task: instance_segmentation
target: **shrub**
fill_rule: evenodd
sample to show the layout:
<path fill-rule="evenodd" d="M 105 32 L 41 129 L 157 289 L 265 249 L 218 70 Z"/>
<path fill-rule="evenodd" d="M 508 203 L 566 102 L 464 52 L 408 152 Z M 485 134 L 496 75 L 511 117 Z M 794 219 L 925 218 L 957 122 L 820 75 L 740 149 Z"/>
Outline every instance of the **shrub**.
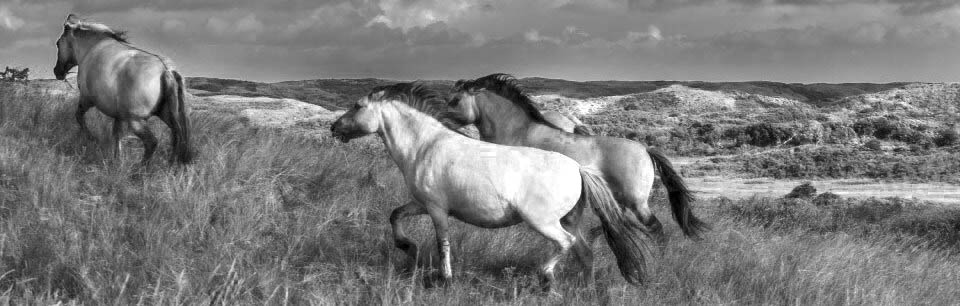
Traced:
<path fill-rule="evenodd" d="M 842 201 L 842 198 L 838 195 L 831 192 L 824 192 L 817 196 L 813 199 L 813 203 L 817 206 L 834 206 L 838 204 Z"/>
<path fill-rule="evenodd" d="M 793 188 L 791 192 L 784 197 L 787 198 L 801 198 L 808 199 L 813 198 L 816 194 L 817 190 L 813 186 L 811 182 L 805 182 Z"/>
<path fill-rule="evenodd" d="M 791 134 L 790 132 L 782 127 L 768 123 L 760 123 L 752 125 L 746 127 L 744 133 L 750 137 L 750 144 L 756 146 L 761 146 L 759 147 L 778 145 L 782 141 L 788 138 Z"/>
<path fill-rule="evenodd" d="M 955 145 L 960 144 L 960 134 L 956 129 L 952 128 L 946 128 L 939 131 L 937 137 L 934 141 L 936 145 L 942 147 Z"/>
<path fill-rule="evenodd" d="M 804 146 L 791 149 L 723 158 L 718 158 L 715 162 L 735 171 L 761 177 L 810 179 L 808 178 L 843 178 L 860 177 L 890 179 L 908 179 L 920 181 L 960 181 L 960 155 L 955 152 L 931 151 L 921 151 L 915 152 L 905 151 L 894 154 L 869 150 L 859 150 L 855 148 L 839 146 Z"/>

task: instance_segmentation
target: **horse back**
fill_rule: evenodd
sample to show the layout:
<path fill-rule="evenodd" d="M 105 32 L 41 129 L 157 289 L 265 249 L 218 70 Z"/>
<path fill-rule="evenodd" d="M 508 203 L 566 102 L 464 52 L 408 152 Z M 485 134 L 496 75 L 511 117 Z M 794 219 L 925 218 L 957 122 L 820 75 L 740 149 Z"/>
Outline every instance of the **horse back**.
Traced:
<path fill-rule="evenodd" d="M 584 167 L 602 172 L 605 178 L 614 184 L 629 186 L 645 184 L 645 180 L 653 180 L 653 163 L 644 145 L 638 142 L 622 138 L 603 136 L 586 136 L 563 132 L 543 125 L 542 129 L 531 129 L 524 145 L 560 153 L 573 159 Z"/>
<path fill-rule="evenodd" d="M 463 137 L 450 137 L 435 143 L 417 164 L 418 170 L 409 177 L 415 196 L 431 198 L 419 200 L 426 202 L 442 202 L 454 206 L 449 208 L 454 215 L 466 216 L 476 212 L 456 214 L 457 210 L 472 210 L 503 213 L 516 212 L 539 209 L 538 203 L 575 203 L 580 191 L 579 163 L 561 154 L 528 147 L 515 147 L 492 144 Z M 486 226 L 477 220 L 463 220 L 479 226 Z"/>
<path fill-rule="evenodd" d="M 91 50 L 79 69 L 78 81 L 82 97 L 90 100 L 102 112 L 114 118 L 145 118 L 150 116 L 161 97 L 161 76 L 167 69 L 166 64 L 158 57 L 154 55 L 118 42 L 109 41 L 99 45 Z"/>

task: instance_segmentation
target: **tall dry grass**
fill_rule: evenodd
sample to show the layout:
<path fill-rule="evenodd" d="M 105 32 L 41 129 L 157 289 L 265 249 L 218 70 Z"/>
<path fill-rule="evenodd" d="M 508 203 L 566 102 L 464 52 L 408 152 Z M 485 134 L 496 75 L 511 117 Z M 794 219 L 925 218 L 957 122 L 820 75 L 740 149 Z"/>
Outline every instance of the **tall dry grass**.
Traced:
<path fill-rule="evenodd" d="M 412 276 L 397 273 L 405 255 L 394 249 L 387 222 L 390 210 L 409 198 L 395 168 L 374 138 L 346 145 L 325 140 L 305 139 L 275 131 L 251 129 L 235 118 L 211 112 L 194 112 L 192 120 L 199 157 L 195 164 L 181 168 L 164 161 L 170 152 L 166 129 L 154 122 L 154 130 L 164 132 L 153 166 L 137 169 L 138 149 L 125 149 L 123 162 L 114 162 L 107 145 L 80 138 L 73 116 L 75 104 L 68 98 L 18 86 L 0 85 L 0 274 L 0 299 L 10 304 L 72 302 L 91 304 L 496 304 L 556 303 L 576 304 L 949 304 L 960 298 L 960 259 L 948 250 L 924 247 L 913 238 L 878 234 L 851 235 L 842 231 L 811 231 L 800 226 L 772 231 L 716 209 L 716 200 L 697 203 L 702 215 L 711 217 L 715 229 L 700 242 L 683 239 L 674 225 L 667 224 L 672 243 L 652 255 L 650 282 L 642 287 L 629 287 L 619 276 L 606 246 L 596 242 L 598 278 L 588 286 L 577 283 L 574 260 L 563 261 L 558 289 L 562 298 L 543 295 L 535 285 L 534 266 L 543 258 L 546 242 L 523 227 L 486 231 L 455 222 L 452 238 L 456 281 L 444 287 L 431 286 L 433 229 L 425 217 L 405 225 L 424 247 L 420 268 Z M 101 116 L 88 117 L 100 138 L 105 138 L 106 124 Z M 659 195 L 653 202 L 661 216 L 666 202 Z"/>

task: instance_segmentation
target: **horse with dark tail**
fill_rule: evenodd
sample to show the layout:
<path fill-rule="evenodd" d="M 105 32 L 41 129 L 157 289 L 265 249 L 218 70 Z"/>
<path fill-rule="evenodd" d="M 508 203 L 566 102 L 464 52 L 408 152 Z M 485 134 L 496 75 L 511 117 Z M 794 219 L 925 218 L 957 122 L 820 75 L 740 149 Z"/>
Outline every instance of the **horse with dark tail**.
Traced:
<path fill-rule="evenodd" d="M 156 115 L 169 126 L 172 132 L 171 142 L 175 158 L 179 163 L 191 163 L 194 157 L 194 151 L 191 144 L 191 130 L 188 116 L 185 104 L 184 85 L 182 76 L 176 70 L 168 70 L 162 74 L 161 85 L 163 96 L 163 100 L 157 109 Z"/>
<path fill-rule="evenodd" d="M 661 182 L 666 187 L 671 208 L 674 218 L 685 235 L 690 237 L 699 238 L 701 233 L 710 229 L 709 225 L 698 218 L 693 214 L 690 203 L 694 200 L 691 192 L 687 187 L 682 178 L 674 169 L 670 161 L 659 151 L 648 147 L 647 151 L 653 162 L 655 167 L 660 175 Z"/>
<path fill-rule="evenodd" d="M 601 177 L 581 168 L 582 188 L 581 201 L 589 205 L 600 219 L 604 237 L 615 256 L 617 260 L 618 267 L 625 280 L 632 284 L 642 284 L 646 265 L 644 254 L 647 248 L 642 238 L 643 228 L 636 219 L 627 215 L 623 207 L 617 203 L 606 181 Z"/>

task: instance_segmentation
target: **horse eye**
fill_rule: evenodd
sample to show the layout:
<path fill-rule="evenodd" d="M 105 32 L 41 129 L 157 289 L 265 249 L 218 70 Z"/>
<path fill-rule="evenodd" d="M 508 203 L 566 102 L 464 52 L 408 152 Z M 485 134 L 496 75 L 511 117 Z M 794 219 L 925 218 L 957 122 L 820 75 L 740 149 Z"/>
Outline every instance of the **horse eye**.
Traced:
<path fill-rule="evenodd" d="M 455 107 L 459 105 L 460 99 L 461 98 L 457 97 L 451 100 L 448 105 L 451 107 Z"/>

